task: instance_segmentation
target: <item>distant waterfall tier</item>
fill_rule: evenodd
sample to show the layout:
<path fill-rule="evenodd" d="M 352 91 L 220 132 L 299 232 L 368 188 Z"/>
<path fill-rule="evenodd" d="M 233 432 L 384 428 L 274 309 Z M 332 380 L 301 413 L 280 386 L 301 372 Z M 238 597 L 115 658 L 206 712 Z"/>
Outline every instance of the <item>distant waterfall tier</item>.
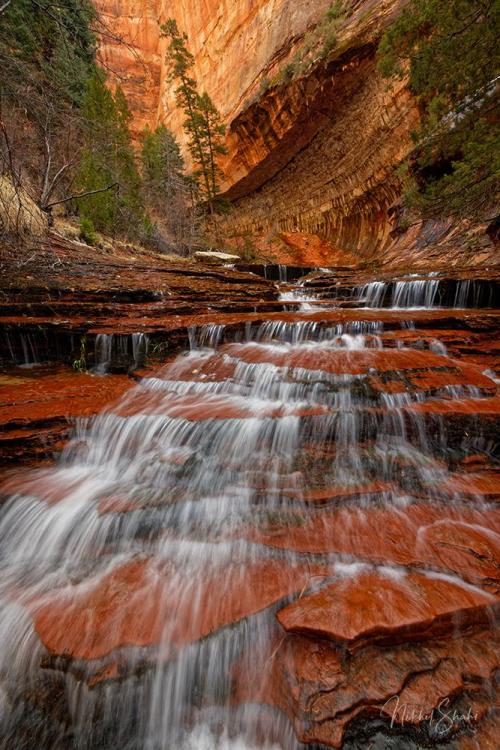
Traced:
<path fill-rule="evenodd" d="M 420 309 L 443 308 L 461 309 L 466 308 L 492 308 L 498 305 L 500 294 L 500 286 L 497 282 L 478 279 L 455 280 L 451 279 L 440 279 L 434 276 L 396 280 L 373 280 L 359 286 L 350 286 L 341 278 L 336 277 L 334 270 L 322 269 L 322 273 L 313 273 L 289 288 L 281 296 L 282 302 L 297 303 L 302 310 L 315 309 L 328 304 L 364 308 Z"/>

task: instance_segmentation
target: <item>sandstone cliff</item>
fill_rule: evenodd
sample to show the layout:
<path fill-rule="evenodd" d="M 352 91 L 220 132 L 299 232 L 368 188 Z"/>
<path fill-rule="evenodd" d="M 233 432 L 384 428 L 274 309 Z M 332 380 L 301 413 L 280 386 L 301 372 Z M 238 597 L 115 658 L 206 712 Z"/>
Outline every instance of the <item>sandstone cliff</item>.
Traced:
<path fill-rule="evenodd" d="M 237 0 L 211 1 L 173 0 L 167 4 L 158 0 L 98 0 L 97 4 L 111 32 L 102 38 L 102 55 L 109 69 L 119 77 L 131 104 L 137 134 L 146 124 L 166 123 L 183 142 L 182 116 L 175 107 L 173 90 L 164 61 L 166 42 L 159 37 L 159 24 L 171 15 L 188 35 L 195 62 L 197 79 L 213 98 L 228 125 L 225 193 L 233 200 L 233 210 L 224 223 L 224 234 L 233 246 L 256 245 L 264 256 L 284 262 L 323 264 L 376 259 L 406 260 L 429 235 L 440 243 L 436 263 L 458 244 L 456 226 L 419 226 L 407 234 L 398 225 L 401 188 L 396 169 L 411 147 L 410 134 L 418 119 L 417 106 L 402 82 L 390 88 L 376 70 L 376 49 L 382 31 L 404 4 L 404 0 L 350 0 L 336 30 L 335 44 L 326 56 L 319 55 L 305 72 L 286 81 L 278 76 L 295 51 L 304 47 L 304 37 L 320 25 L 330 4 L 329 0 Z M 462 253 L 460 263 L 477 262 L 477 249 L 486 263 L 493 258 L 493 248 L 487 236 L 474 230 L 473 253 Z M 472 229 L 467 224 L 459 228 L 461 247 Z"/>

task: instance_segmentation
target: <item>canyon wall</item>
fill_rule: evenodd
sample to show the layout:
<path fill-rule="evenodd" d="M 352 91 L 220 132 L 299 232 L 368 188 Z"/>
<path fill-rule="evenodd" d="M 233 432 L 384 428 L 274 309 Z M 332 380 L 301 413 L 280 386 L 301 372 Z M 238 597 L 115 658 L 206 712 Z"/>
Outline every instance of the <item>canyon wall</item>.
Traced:
<path fill-rule="evenodd" d="M 182 115 L 176 110 L 172 84 L 168 79 L 168 70 L 165 64 L 166 40 L 161 38 L 159 25 L 171 16 L 177 20 L 180 29 L 187 33 L 189 47 L 195 58 L 195 75 L 201 87 L 208 91 L 229 125 L 247 99 L 257 93 L 262 79 L 299 43 L 306 31 L 322 17 L 330 4 L 330 0 L 305 0 L 299 3 L 293 0 L 154 0 L 95 0 L 103 26 L 99 56 L 112 77 L 119 80 L 127 96 L 134 118 L 134 131 L 137 135 L 145 125 L 155 126 L 159 122 L 165 122 L 183 140 Z"/>
<path fill-rule="evenodd" d="M 262 256 L 285 262 L 301 261 L 313 264 L 379 259 L 388 252 L 391 257 L 405 257 L 428 226 L 407 236 L 398 225 L 401 185 L 396 169 L 411 147 L 410 133 L 419 119 L 416 105 L 402 81 L 391 87 L 377 72 L 376 52 L 380 35 L 404 4 L 404 0 L 352 0 L 345 5 L 347 11 L 337 24 L 335 44 L 327 56 L 320 56 L 302 76 L 286 81 L 278 74 L 324 18 L 330 0 L 217 0 L 140 0 L 97 0 L 104 22 L 110 32 L 102 36 L 101 55 L 107 67 L 120 79 L 133 111 L 135 135 L 145 126 L 165 122 L 185 146 L 181 114 L 175 107 L 174 89 L 165 64 L 166 41 L 160 38 L 159 24 L 169 17 L 176 17 L 180 28 L 186 31 L 195 60 L 195 75 L 201 86 L 209 92 L 227 124 L 228 155 L 223 165 L 226 178 L 223 189 L 232 202 L 232 211 L 219 225 L 228 244 L 238 248 L 257 248 Z M 450 227 L 444 224 L 431 230 L 446 245 Z"/>

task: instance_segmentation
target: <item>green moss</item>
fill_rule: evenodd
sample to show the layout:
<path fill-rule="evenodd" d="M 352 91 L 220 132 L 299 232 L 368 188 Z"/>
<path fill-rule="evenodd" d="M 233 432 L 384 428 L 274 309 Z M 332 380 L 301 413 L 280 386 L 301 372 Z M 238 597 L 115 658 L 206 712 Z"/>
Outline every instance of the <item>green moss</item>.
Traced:
<path fill-rule="evenodd" d="M 335 0 L 330 6 L 326 14 L 326 20 L 329 22 L 333 22 L 338 20 L 344 16 L 345 12 L 345 3 L 340 0 Z"/>
<path fill-rule="evenodd" d="M 80 348 L 79 357 L 73 361 L 73 368 L 78 372 L 86 372 L 87 370 L 86 351 L 87 353 L 87 339 L 86 335 L 82 335 L 80 342 Z"/>

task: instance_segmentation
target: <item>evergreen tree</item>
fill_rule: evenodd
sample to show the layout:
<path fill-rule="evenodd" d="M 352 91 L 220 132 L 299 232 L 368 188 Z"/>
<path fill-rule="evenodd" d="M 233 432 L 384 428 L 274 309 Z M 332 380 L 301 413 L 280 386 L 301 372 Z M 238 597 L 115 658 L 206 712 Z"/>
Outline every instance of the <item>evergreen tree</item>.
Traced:
<path fill-rule="evenodd" d="M 493 206 L 497 196 L 500 177 L 500 132 L 498 122 L 498 76 L 500 72 L 500 49 L 498 42 L 500 27 L 500 3 L 496 0 L 411 0 L 393 26 L 387 31 L 380 44 L 380 70 L 386 76 L 403 76 L 409 73 L 409 88 L 417 98 L 421 114 L 420 129 L 413 135 L 416 147 L 409 164 L 410 177 L 407 200 L 429 214 L 484 215 Z"/>
<path fill-rule="evenodd" d="M 129 128 L 131 117 L 123 91 L 118 87 L 114 95 L 107 86 L 104 71 L 96 70 L 88 83 L 82 109 L 85 125 L 85 141 L 77 178 L 78 186 L 82 192 L 103 191 L 93 195 L 89 195 L 78 200 L 78 207 L 81 218 L 92 223 L 96 230 L 113 235 L 124 234 L 130 237 L 140 237 L 145 225 L 144 220 L 140 178 L 136 166 Z"/>
<path fill-rule="evenodd" d="M 0 23 L 0 173 L 7 174 L 14 186 L 23 187 L 42 208 L 49 206 L 55 192 L 65 192 L 71 183 L 71 174 L 78 152 L 80 109 L 88 79 L 94 69 L 96 41 L 92 28 L 96 15 L 93 5 L 87 0 L 65 0 L 55 3 L 50 0 L 16 0 L 3 7 Z"/>
<path fill-rule="evenodd" d="M 177 249 L 181 248 L 190 251 L 197 235 L 199 214 L 196 207 L 198 200 L 195 182 L 185 174 L 185 166 L 179 145 L 171 131 L 161 124 L 152 132 L 149 128 L 143 133 L 141 155 L 143 189 L 147 204 L 152 210 L 160 237 L 166 233 Z"/>
<path fill-rule="evenodd" d="M 62 103 L 80 104 L 85 91 L 86 81 L 93 69 L 96 46 L 96 40 L 92 25 L 96 17 L 96 12 L 90 0 L 61 0 L 57 3 L 47 0 L 15 0 L 5 8 L 1 16 L 0 53 L 1 75 L 0 86 L 3 91 L 16 95 L 22 95 L 21 87 L 40 85 L 60 98 Z"/>
<path fill-rule="evenodd" d="M 211 193 L 214 199 L 219 192 L 219 185 L 224 176 L 218 164 L 218 157 L 227 153 L 223 140 L 226 130 L 221 121 L 220 115 L 208 94 L 206 92 L 199 98 L 200 128 L 200 136 L 202 149 L 206 155 L 206 160 L 209 178 Z"/>
<path fill-rule="evenodd" d="M 182 192 L 188 182 L 184 174 L 185 168 L 179 145 L 171 131 L 161 124 L 152 132 L 148 127 L 142 137 L 141 161 L 144 190 L 148 200 L 148 204 L 159 206 L 171 202 L 177 193 Z"/>
<path fill-rule="evenodd" d="M 170 19 L 161 27 L 162 35 L 170 39 L 167 60 L 171 66 L 170 79 L 178 82 L 176 93 L 177 104 L 185 113 L 184 129 L 188 137 L 188 146 L 196 169 L 193 175 L 200 181 L 200 195 L 208 204 L 211 211 L 215 208 L 220 190 L 221 171 L 218 165 L 218 157 L 226 152 L 223 141 L 225 129 L 220 120 L 220 116 L 208 94 L 199 95 L 196 81 L 190 72 L 194 64 L 194 59 L 186 45 L 188 39 L 185 33 L 181 34 L 174 19 Z"/>

